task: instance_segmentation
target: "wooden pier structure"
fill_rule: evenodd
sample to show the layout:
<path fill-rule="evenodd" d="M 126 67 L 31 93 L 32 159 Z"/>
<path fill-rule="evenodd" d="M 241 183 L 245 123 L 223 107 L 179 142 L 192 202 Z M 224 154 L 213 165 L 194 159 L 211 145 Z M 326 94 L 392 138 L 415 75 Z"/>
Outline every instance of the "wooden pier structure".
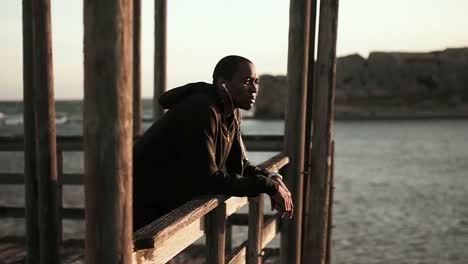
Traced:
<path fill-rule="evenodd" d="M 0 207 L 0 217 L 26 218 L 25 263 L 63 263 L 62 219 L 86 219 L 85 253 L 79 258 L 86 263 L 166 263 L 204 235 L 206 239 L 206 263 L 263 263 L 268 243 L 281 233 L 280 263 L 332 263 L 331 227 L 332 221 L 334 148 L 333 136 L 334 102 L 338 0 L 290 0 L 289 38 L 287 83 L 289 96 L 284 136 L 243 136 L 249 151 L 274 151 L 279 153 L 259 165 L 264 168 L 283 173 L 286 184 L 292 193 L 295 211 L 291 220 L 276 215 L 264 215 L 264 195 L 253 198 L 221 196 L 197 197 L 132 234 L 132 141 L 142 133 L 141 84 L 141 0 L 118 0 L 84 1 L 84 108 L 83 137 L 56 137 L 54 121 L 53 70 L 50 0 L 23 0 L 23 29 L 24 137 L 0 138 L 0 151 L 25 151 L 24 173 L 0 173 L 0 184 L 25 185 L 25 207 Z M 166 36 L 167 0 L 155 0 L 154 119 L 164 114 L 156 102 L 160 94 L 166 90 Z M 62 185 L 85 185 L 85 208 L 62 208 Z M 63 153 L 69 151 L 83 151 L 85 156 L 85 174 L 68 174 L 63 171 Z M 232 225 L 248 225 L 248 239 L 236 248 L 232 248 Z M 239 209 L 248 204 L 248 214 L 238 213 Z"/>

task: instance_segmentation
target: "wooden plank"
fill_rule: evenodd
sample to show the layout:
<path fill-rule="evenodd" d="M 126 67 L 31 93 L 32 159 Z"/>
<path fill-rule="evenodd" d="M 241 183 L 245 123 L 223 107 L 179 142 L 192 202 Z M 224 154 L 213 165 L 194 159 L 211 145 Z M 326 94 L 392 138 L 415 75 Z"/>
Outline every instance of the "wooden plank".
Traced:
<path fill-rule="evenodd" d="M 167 0 L 155 0 L 155 25 L 154 68 L 154 83 L 153 106 L 153 120 L 155 121 L 159 119 L 164 112 L 158 101 L 160 96 L 167 90 L 166 83 L 166 46 L 167 10 Z"/>
<path fill-rule="evenodd" d="M 332 255 L 333 247 L 332 238 L 333 216 L 333 211 L 334 191 L 335 187 L 334 186 L 334 163 L 335 143 L 336 142 L 332 141 L 331 160 L 331 168 L 329 180 L 330 181 L 329 188 L 329 202 L 327 230 L 327 240 L 326 259 L 325 263 L 327 264 L 331 264 L 333 260 L 333 253 Z"/>
<path fill-rule="evenodd" d="M 142 133 L 142 113 L 141 90 L 141 0 L 133 0 L 133 130 L 134 136 Z"/>
<path fill-rule="evenodd" d="M 270 171 L 274 171 L 277 172 L 287 164 L 289 163 L 289 159 L 284 153 L 280 153 L 272 157 L 264 162 L 259 164 L 258 167 L 266 169 Z"/>
<path fill-rule="evenodd" d="M 309 204 L 309 197 L 310 191 L 308 187 L 311 175 L 310 172 L 311 153 L 312 143 L 312 121 L 313 97 L 314 83 L 315 63 L 316 59 L 315 54 L 316 25 L 317 9 L 318 0 L 311 0 L 310 8 L 309 31 L 309 48 L 308 65 L 307 88 L 306 111 L 306 134 L 305 138 L 304 161 L 304 183 L 303 206 L 302 229 L 302 233 L 305 234 L 307 229 L 307 218 L 309 214 L 308 208 Z M 301 247 L 304 247 L 304 235 L 301 242 Z M 302 255 L 304 255 L 304 249 L 302 249 Z"/>
<path fill-rule="evenodd" d="M 132 0 L 122 0 L 118 1 L 84 1 L 84 113 L 83 127 L 85 162 L 85 175 L 86 241 L 86 263 L 130 263 L 132 259 L 132 199 L 133 195 L 132 170 L 133 122 L 132 90 L 133 72 L 132 68 L 133 56 L 133 4 Z"/>
<path fill-rule="evenodd" d="M 53 84 L 52 46 L 51 13 L 50 0 L 38 0 L 33 2 L 33 28 L 34 32 L 33 36 L 34 50 L 34 99 L 36 139 L 36 166 L 38 175 L 39 213 L 39 246 L 40 250 L 39 259 L 40 263 L 60 263 L 58 238 L 59 224 L 57 177 L 56 142 L 55 111 Z"/>
<path fill-rule="evenodd" d="M 61 213 L 63 209 L 63 191 L 62 184 L 60 184 L 60 182 L 63 176 L 63 153 L 61 150 L 57 150 L 57 190 L 58 210 L 58 218 L 59 216 L 58 230 L 57 234 L 58 238 L 57 238 L 59 242 L 62 242 L 63 236 L 63 226 L 62 217 L 63 217 Z"/>
<path fill-rule="evenodd" d="M 244 264 L 246 263 L 247 247 L 247 241 L 244 241 L 242 244 L 234 249 L 232 254 L 229 258 L 227 262 L 229 264 Z"/>
<path fill-rule="evenodd" d="M 283 135 L 243 135 L 243 140 L 246 146 L 246 149 L 250 151 L 281 151 L 283 148 L 284 143 L 283 140 Z"/>
<path fill-rule="evenodd" d="M 243 139 L 249 151 L 281 151 L 283 147 L 283 135 L 244 135 Z M 64 151 L 83 151 L 83 138 L 80 136 L 57 136 L 57 147 Z M 24 151 L 24 138 L 21 136 L 0 136 L 0 151 Z M 137 135 L 135 138 L 136 139 L 140 138 Z"/>
<path fill-rule="evenodd" d="M 227 256 L 230 256 L 232 253 L 232 225 L 227 222 L 226 223 L 226 239 L 225 246 L 226 250 L 225 251 Z"/>
<path fill-rule="evenodd" d="M 9 218 L 7 217 L 16 218 L 21 218 L 25 217 L 25 208 L 23 207 L 19 207 L 1 206 L 0 209 L 0 217 L 3 218 Z M 83 208 L 62 208 L 61 213 L 62 219 L 70 219 L 83 220 L 85 216 L 85 213 Z"/>
<path fill-rule="evenodd" d="M 248 231 L 247 257 L 247 263 L 251 264 L 255 264 L 262 263 L 262 237 L 263 221 L 264 221 L 263 217 L 264 199 L 263 195 L 260 195 L 256 197 L 249 198 Z"/>
<path fill-rule="evenodd" d="M 0 185 L 20 185 L 25 184 L 25 178 L 23 173 L 0 173 Z M 83 183 L 83 174 L 78 174 L 71 173 L 67 174 L 63 174 L 61 178 L 58 179 L 58 184 L 61 185 L 82 185 Z"/>
<path fill-rule="evenodd" d="M 228 197 L 220 195 L 215 197 L 209 196 L 204 196 L 196 198 L 186 203 L 167 214 L 157 219 L 148 225 L 136 231 L 134 235 L 134 250 L 147 249 L 152 248 L 159 241 L 163 241 L 169 238 L 179 230 L 189 225 L 209 212 L 224 202 Z"/>
<path fill-rule="evenodd" d="M 261 248 L 264 249 L 268 243 L 272 241 L 275 237 L 279 231 L 280 227 L 280 216 L 279 214 L 275 214 L 266 218 L 263 226 L 262 235 L 263 239 L 262 240 Z"/>
<path fill-rule="evenodd" d="M 294 206 L 294 214 L 292 219 L 285 219 L 282 229 L 281 244 L 281 263 L 301 263 L 302 216 L 304 157 L 305 139 L 305 124 L 307 89 L 307 83 L 309 36 L 310 4 L 310 0 L 290 0 L 289 30 L 288 67 L 287 71 L 288 95 L 288 106 L 285 129 L 285 152 L 290 160 L 290 166 L 286 167 L 284 181 L 291 192 Z"/>
<path fill-rule="evenodd" d="M 227 201 L 227 215 L 229 215 L 233 212 L 233 208 L 239 208 L 244 205 L 245 198 L 234 197 L 230 197 L 222 195 L 216 196 L 200 196 L 186 203 L 169 213 L 157 219 L 148 225 L 136 231 L 134 237 L 134 246 L 135 250 L 150 248 L 154 246 L 154 242 L 158 240 L 165 239 L 173 234 L 174 232 L 206 214 L 221 204 Z M 287 161 L 287 157 L 277 158 L 279 157 L 274 157 L 259 165 L 260 168 L 268 168 L 277 167 L 275 162 L 283 164 Z"/>
<path fill-rule="evenodd" d="M 57 147 L 64 151 L 83 151 L 83 146 L 82 142 L 83 138 L 80 136 L 57 136 Z M 24 151 L 24 140 L 23 136 L 0 136 L 0 151 L 4 152 L 5 151 Z"/>
<path fill-rule="evenodd" d="M 204 221 L 204 217 L 196 219 L 189 224 L 176 230 L 170 236 L 165 239 L 156 239 L 152 248 L 135 250 L 132 254 L 132 263 L 144 264 L 145 263 L 165 263 L 171 259 L 184 249 L 190 245 L 205 234 L 203 225 Z"/>
<path fill-rule="evenodd" d="M 326 257 L 326 246 L 328 214 L 328 203 L 329 199 L 328 190 L 328 181 L 330 173 L 331 153 L 331 142 L 333 135 L 335 88 L 336 54 L 337 25 L 338 17 L 338 0 L 327 0 L 320 3 L 319 33 L 318 44 L 318 54 L 316 66 L 316 80 L 313 98 L 314 102 L 313 116 L 314 122 L 312 140 L 313 147 L 312 152 L 313 158 L 311 162 L 311 177 L 309 183 L 310 196 L 308 209 L 309 214 L 304 242 L 304 261 L 308 263 L 317 263 L 324 264 Z"/>
<path fill-rule="evenodd" d="M 248 204 L 248 200 L 247 197 L 231 197 L 227 199 L 225 203 L 227 208 L 226 211 L 227 216 L 229 216 L 233 214 L 239 210 L 239 209 Z"/>
<path fill-rule="evenodd" d="M 226 229 L 226 205 L 227 204 L 223 203 L 206 215 L 205 220 L 205 225 L 206 247 L 207 252 L 206 259 L 208 264 L 225 263 L 225 251 Z"/>
<path fill-rule="evenodd" d="M 24 143 L 24 172 L 25 178 L 22 177 L 25 184 L 26 228 L 26 249 L 27 253 L 26 260 L 26 264 L 34 264 L 39 258 L 39 246 L 38 195 L 38 182 L 36 170 L 36 139 L 34 101 L 34 54 L 32 8 L 32 0 L 23 0 L 22 13 L 23 25 L 23 84 L 24 130 L 24 142 L 22 139 L 20 142 L 22 149 Z"/>

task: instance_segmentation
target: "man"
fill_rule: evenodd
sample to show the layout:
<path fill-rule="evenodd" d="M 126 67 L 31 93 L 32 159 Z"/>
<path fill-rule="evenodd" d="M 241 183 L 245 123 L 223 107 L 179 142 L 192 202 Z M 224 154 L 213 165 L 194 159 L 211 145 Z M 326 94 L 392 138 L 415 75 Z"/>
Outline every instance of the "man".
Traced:
<path fill-rule="evenodd" d="M 251 110 L 258 90 L 258 79 L 254 65 L 250 60 L 239 56 L 227 56 L 219 61 L 214 70 L 212 84 L 204 83 L 192 83 L 166 92 L 159 99 L 160 104 L 168 111 L 146 131 L 142 137 L 134 146 L 134 230 L 140 228 L 198 195 L 215 194 L 224 194 L 236 196 L 256 196 L 262 193 L 270 195 L 272 207 L 281 213 L 292 215 L 293 206 L 290 193 L 282 181 L 281 175 L 262 170 L 250 164 L 246 158 L 239 127 L 240 109 Z"/>

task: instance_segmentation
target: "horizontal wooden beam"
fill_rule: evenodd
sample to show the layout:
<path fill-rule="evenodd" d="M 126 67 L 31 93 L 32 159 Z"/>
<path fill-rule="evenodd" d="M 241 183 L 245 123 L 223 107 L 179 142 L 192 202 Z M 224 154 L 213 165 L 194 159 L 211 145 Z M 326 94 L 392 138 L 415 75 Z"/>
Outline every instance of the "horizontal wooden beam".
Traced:
<path fill-rule="evenodd" d="M 192 200 L 186 203 L 142 228 L 136 231 L 134 235 L 134 250 L 149 249 L 151 248 L 172 236 L 179 230 L 189 225 L 193 222 L 202 217 L 228 199 L 228 196 L 203 196 Z"/>
<path fill-rule="evenodd" d="M 280 217 L 278 213 L 274 215 L 266 215 L 262 231 L 263 240 L 262 238 L 262 249 L 265 249 L 267 244 L 271 242 L 276 236 L 280 229 Z M 227 263 L 231 264 L 235 264 L 246 263 L 247 245 L 249 241 L 244 241 L 243 243 L 234 249 Z M 248 225 L 248 214 L 234 214 L 227 220 L 233 225 Z"/>
<path fill-rule="evenodd" d="M 236 212 L 241 208 L 246 205 L 248 204 L 248 198 L 246 197 L 231 197 L 225 202 L 226 204 L 226 215 L 229 216 L 233 215 Z"/>
<path fill-rule="evenodd" d="M 247 245 L 248 244 L 247 241 L 244 241 L 244 242 L 233 250 L 233 252 L 227 261 L 228 264 L 244 264 L 246 263 Z"/>
<path fill-rule="evenodd" d="M 280 153 L 259 164 L 258 167 L 266 169 L 270 171 L 278 171 L 283 167 L 289 163 L 289 159 L 284 153 Z"/>
<path fill-rule="evenodd" d="M 0 173 L 0 185 L 6 184 L 11 185 L 21 185 L 25 183 L 24 174 L 22 173 Z M 76 174 L 70 173 L 72 174 L 64 174 L 63 177 L 59 177 L 59 183 L 63 185 L 83 185 L 83 174 Z"/>
<path fill-rule="evenodd" d="M 283 135 L 243 135 L 243 141 L 245 142 L 246 146 L 249 151 L 281 151 L 283 148 Z M 83 151 L 83 138 L 80 136 L 57 136 L 57 146 L 60 150 L 67 151 Z M 2 136 L 0 139 L 0 151 L 23 151 L 24 147 L 24 138 L 21 136 L 7 136 L 9 137 Z M 139 138 L 135 138 L 136 141 Z"/>
<path fill-rule="evenodd" d="M 171 258 L 198 239 L 204 231 L 203 222 L 205 215 L 221 205 L 226 204 L 226 216 L 233 214 L 240 208 L 247 204 L 247 198 L 243 197 L 230 197 L 222 195 L 216 196 L 205 196 L 199 197 L 186 203 L 135 232 L 134 237 L 134 246 L 133 261 L 136 263 L 163 263 Z M 259 165 L 259 167 L 273 170 L 278 169 L 287 164 L 288 160 L 283 154 L 279 154 Z"/>
<path fill-rule="evenodd" d="M 14 218 L 24 218 L 25 214 L 25 210 L 24 207 L 13 207 L 3 206 L 1 207 L 0 208 L 0 218 L 5 218 L 9 217 Z M 85 213 L 83 208 L 62 208 L 61 213 L 62 218 L 65 219 L 70 219 L 83 220 L 85 216 Z"/>
<path fill-rule="evenodd" d="M 204 235 L 204 227 L 203 225 L 205 216 L 196 219 L 189 224 L 173 231 L 172 235 L 159 239 L 155 239 L 154 243 L 154 247 L 145 249 L 137 249 L 135 247 L 132 255 L 133 263 L 137 263 L 141 264 L 148 263 L 165 263 L 175 256 L 198 239 Z"/>
<path fill-rule="evenodd" d="M 281 219 L 279 214 L 278 213 L 274 215 L 270 215 L 269 217 L 265 217 L 265 219 L 262 231 L 262 237 L 263 235 L 262 244 L 262 249 L 266 247 L 266 245 L 272 241 L 280 230 L 280 225 Z"/>

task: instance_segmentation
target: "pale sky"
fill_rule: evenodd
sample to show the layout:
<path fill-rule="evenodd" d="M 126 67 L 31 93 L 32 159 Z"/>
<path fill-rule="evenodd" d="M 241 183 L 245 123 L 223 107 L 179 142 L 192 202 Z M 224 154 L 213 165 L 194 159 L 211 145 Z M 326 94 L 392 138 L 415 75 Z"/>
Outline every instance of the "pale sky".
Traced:
<path fill-rule="evenodd" d="M 167 84 L 169 88 L 196 81 L 211 81 L 212 70 L 217 61 L 227 54 L 237 54 L 249 58 L 256 64 L 258 73 L 286 74 L 287 59 L 289 0 L 168 0 L 167 58 L 168 68 Z M 372 51 L 399 51 L 422 52 L 445 49 L 449 47 L 468 47 L 468 0 L 340 0 L 337 54 L 341 56 L 354 53 L 358 53 L 365 57 Z M 83 17 L 82 0 L 52 0 L 53 62 L 55 99 L 80 99 L 83 95 Z M 22 100 L 22 0 L 2 0 L 0 11 L 0 46 L 0 100 Z M 154 17 L 154 0 L 142 0 L 142 93 L 144 98 L 149 98 L 153 95 Z"/>

